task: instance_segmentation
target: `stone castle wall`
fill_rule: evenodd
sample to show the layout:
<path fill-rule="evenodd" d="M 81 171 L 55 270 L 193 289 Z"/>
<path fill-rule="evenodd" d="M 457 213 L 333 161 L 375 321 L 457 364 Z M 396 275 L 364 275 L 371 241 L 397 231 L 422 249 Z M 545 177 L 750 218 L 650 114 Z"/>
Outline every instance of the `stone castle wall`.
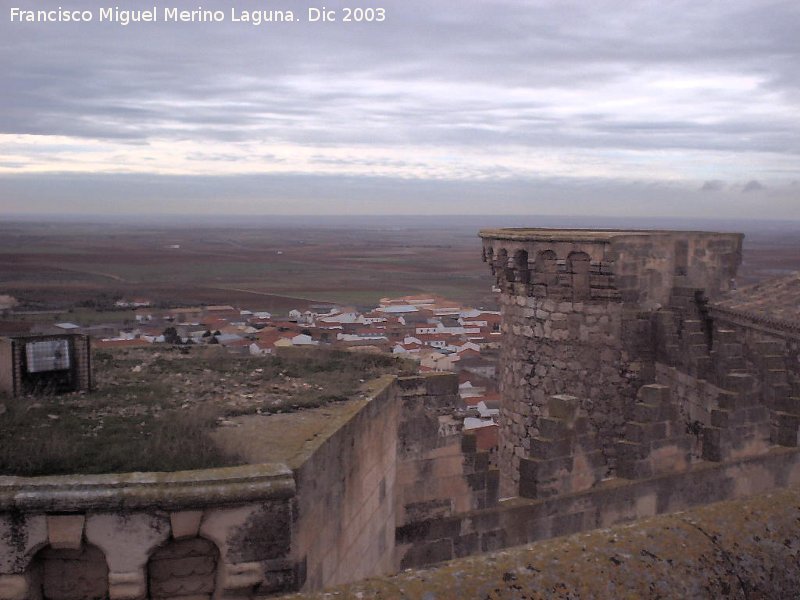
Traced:
<path fill-rule="evenodd" d="M 291 518 L 295 484 L 290 470 L 283 465 L 261 465 L 174 473 L 138 473 L 115 475 L 42 477 L 34 478 L 0 477 L 0 598 L 7 600 L 68 600 L 99 597 L 134 599 L 162 594 L 173 599 L 235 596 L 285 578 L 282 564 L 275 569 L 276 561 L 289 555 Z"/>
<path fill-rule="evenodd" d="M 404 598 L 410 600 L 426 600 L 432 598 L 492 598 L 496 600 L 574 598 L 795 598 L 800 587 L 800 491 L 796 487 L 757 496 L 753 499 L 722 502 L 676 514 L 647 518 L 637 523 L 601 529 L 457 560 L 420 571 L 409 570 L 392 577 L 377 578 L 331 590 L 323 594 L 293 595 L 293 599 L 354 598 Z"/>
<path fill-rule="evenodd" d="M 619 454 L 630 421 L 634 420 L 640 386 L 654 382 L 656 350 L 653 314 L 669 304 L 678 286 L 695 285 L 715 297 L 729 288 L 741 258 L 741 234 L 615 231 L 492 230 L 483 232 L 484 260 L 489 263 L 501 292 L 504 341 L 502 350 L 500 384 L 503 397 L 500 434 L 501 496 L 538 496 L 583 490 L 618 472 L 620 460 L 630 462 Z M 569 411 L 574 412 L 570 426 L 564 429 L 552 396 L 571 396 Z M 569 440 L 564 442 L 562 432 L 569 430 Z M 573 474 L 567 478 L 559 475 L 565 471 Z"/>
<path fill-rule="evenodd" d="M 394 539 L 397 525 L 412 526 L 448 505 L 448 513 L 484 507 L 492 492 L 487 492 L 488 460 L 449 426 L 437 432 L 440 422 L 449 422 L 458 399 L 456 375 L 438 374 L 423 377 L 387 378 L 376 383 L 369 396 L 355 403 L 349 416 L 325 438 L 309 440 L 293 465 L 273 464 L 172 473 L 140 473 L 88 476 L 0 477 L 0 600 L 79 600 L 96 597 L 136 600 L 147 597 L 191 600 L 258 597 L 295 589 L 314 590 L 396 570 L 410 548 L 398 548 Z M 419 489 L 417 476 L 425 473 L 429 484 Z"/>
<path fill-rule="evenodd" d="M 316 441 L 309 453 L 294 470 L 297 488 L 292 539 L 292 554 L 301 566 L 302 578 L 295 583 L 305 589 L 319 589 L 373 575 L 394 572 L 394 538 L 396 503 L 397 439 L 401 401 L 398 397 L 395 383 L 378 390 L 367 403 L 323 442 Z"/>
<path fill-rule="evenodd" d="M 500 423 L 502 494 L 509 498 L 485 510 L 417 523 L 414 529 L 398 530 L 398 542 L 416 547 L 417 566 L 598 527 L 797 484 L 800 478 L 798 372 L 798 332 L 796 324 L 765 322 L 756 315 L 735 311 L 720 295 L 729 288 L 739 261 L 741 235 L 689 232 L 613 232 L 504 230 L 484 232 L 484 259 L 491 264 L 501 294 L 504 340 L 500 381 L 503 399 Z"/>

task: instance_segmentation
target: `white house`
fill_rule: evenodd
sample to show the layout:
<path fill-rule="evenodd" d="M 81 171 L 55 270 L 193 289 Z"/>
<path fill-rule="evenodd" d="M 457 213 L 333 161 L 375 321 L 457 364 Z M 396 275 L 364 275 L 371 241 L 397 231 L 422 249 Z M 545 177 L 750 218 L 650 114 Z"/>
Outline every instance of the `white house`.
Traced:
<path fill-rule="evenodd" d="M 314 346 L 319 345 L 319 342 L 312 339 L 310 335 L 304 334 L 299 334 L 291 338 L 292 345 L 299 346 L 307 345 L 308 346 Z"/>

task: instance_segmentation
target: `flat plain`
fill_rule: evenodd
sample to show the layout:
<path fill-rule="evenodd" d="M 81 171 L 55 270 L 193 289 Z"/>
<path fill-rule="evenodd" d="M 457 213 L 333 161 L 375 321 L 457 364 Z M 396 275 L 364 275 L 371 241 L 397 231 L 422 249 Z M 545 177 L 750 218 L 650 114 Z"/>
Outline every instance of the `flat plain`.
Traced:
<path fill-rule="evenodd" d="M 492 302 L 490 276 L 480 260 L 480 243 L 475 233 L 445 230 L 410 231 L 229 227 L 149 227 L 102 225 L 17 223 L 0 225 L 0 293 L 12 295 L 29 308 L 59 309 L 78 304 L 89 305 L 115 298 L 146 298 L 158 304 L 231 304 L 279 312 L 319 302 L 373 305 L 383 296 L 434 292 L 480 306 Z"/>
<path fill-rule="evenodd" d="M 446 216 L 419 220 L 419 226 L 393 226 L 390 218 L 370 226 L 349 226 L 340 220 L 334 228 L 318 224 L 255 225 L 175 224 L 160 225 L 59 222 L 8 222 L 0 224 L 0 294 L 13 295 L 24 309 L 56 310 L 111 307 L 116 298 L 144 298 L 160 305 L 226 304 L 281 313 L 317 303 L 337 303 L 373 307 L 381 297 L 414 294 L 438 294 L 474 307 L 495 308 L 491 276 L 480 258 L 479 225 L 450 223 Z M 744 259 L 739 275 L 740 286 L 800 269 L 800 226 L 773 228 L 745 223 L 738 230 L 745 232 Z"/>

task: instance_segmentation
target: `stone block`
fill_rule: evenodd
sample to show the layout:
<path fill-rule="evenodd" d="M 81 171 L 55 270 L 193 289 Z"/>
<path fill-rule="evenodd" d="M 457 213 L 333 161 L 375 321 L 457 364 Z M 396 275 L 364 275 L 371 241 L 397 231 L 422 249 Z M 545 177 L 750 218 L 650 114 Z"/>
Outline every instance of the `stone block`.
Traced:
<path fill-rule="evenodd" d="M 725 389 L 735 392 L 746 394 L 752 392 L 754 389 L 756 384 L 755 379 L 752 375 L 744 373 L 729 373 L 724 379 L 724 385 Z"/>
<path fill-rule="evenodd" d="M 203 511 L 180 511 L 170 513 L 170 518 L 171 530 L 173 538 L 178 539 L 196 537 L 198 534 L 203 514 Z"/>
<path fill-rule="evenodd" d="M 555 438 L 564 437 L 567 433 L 567 427 L 564 420 L 556 418 L 540 417 L 537 422 L 537 423 L 541 436 L 547 438 Z"/>
<path fill-rule="evenodd" d="M 548 413 L 550 417 L 560 419 L 567 421 L 572 421 L 576 414 L 579 404 L 579 399 L 574 396 L 563 394 L 551 396 L 548 400 Z"/>
<path fill-rule="evenodd" d="M 434 499 L 417 502 L 406 503 L 404 507 L 406 516 L 405 521 L 412 522 L 449 516 L 452 512 L 453 508 L 453 500 L 449 498 Z"/>
<path fill-rule="evenodd" d="M 480 544 L 481 552 L 491 552 L 505 547 L 505 531 L 499 528 L 498 530 L 484 533 L 480 537 Z"/>
<path fill-rule="evenodd" d="M 401 569 L 419 567 L 452 559 L 454 557 L 453 544 L 452 540 L 447 539 L 443 539 L 423 544 L 415 544 L 406 554 L 401 561 Z"/>
<path fill-rule="evenodd" d="M 543 486 L 541 486 L 534 480 L 530 480 L 520 479 L 517 493 L 520 497 L 527 498 L 536 498 L 545 497 L 552 494 L 545 493 Z"/>
<path fill-rule="evenodd" d="M 781 446 L 790 447 L 797 447 L 799 442 L 798 437 L 798 429 L 795 427 L 776 427 L 773 432 L 771 438 L 774 443 Z"/>
<path fill-rule="evenodd" d="M 109 600 L 136 600 L 145 599 L 147 592 L 147 588 L 144 569 L 127 572 L 111 572 L 108 574 L 109 596 Z"/>
<path fill-rule="evenodd" d="M 702 434 L 703 442 L 703 450 L 702 454 L 704 459 L 709 461 L 718 462 L 722 460 L 722 429 L 715 427 L 711 427 L 705 426 Z"/>
<path fill-rule="evenodd" d="M 714 338 L 720 343 L 733 343 L 737 342 L 738 338 L 737 334 L 734 330 L 722 329 L 716 329 L 714 333 Z"/>
<path fill-rule="evenodd" d="M 778 385 L 787 383 L 788 379 L 788 375 L 787 371 L 783 367 L 778 369 L 768 369 L 763 375 L 764 380 L 767 384 L 774 385 Z"/>
<path fill-rule="evenodd" d="M 0 600 L 28 600 L 29 584 L 25 575 L 3 574 L 0 577 Z"/>
<path fill-rule="evenodd" d="M 260 584 L 264 580 L 263 568 L 260 562 L 250 562 L 246 563 L 225 564 L 223 568 L 222 587 L 226 590 L 246 590 Z"/>
<path fill-rule="evenodd" d="M 774 400 L 772 405 L 774 409 L 783 412 L 798 414 L 800 414 L 800 397 L 796 396 L 792 396 L 787 393 L 778 397 Z"/>
<path fill-rule="evenodd" d="M 774 416 L 775 416 L 775 420 L 778 426 L 782 427 L 798 429 L 800 426 L 800 415 L 783 412 L 776 412 Z"/>
<path fill-rule="evenodd" d="M 614 445 L 620 461 L 633 461 L 640 460 L 647 457 L 648 449 L 645 445 L 633 442 L 622 440 L 624 441 L 617 441 Z"/>
<path fill-rule="evenodd" d="M 669 403 L 671 399 L 671 390 L 669 386 L 658 384 L 651 384 L 640 387 L 637 393 L 637 401 L 649 404 Z"/>
<path fill-rule="evenodd" d="M 547 460 L 521 459 L 520 466 L 520 480 L 529 480 L 536 481 L 540 483 L 553 481 L 571 472 L 574 466 L 574 459 L 572 455 L 564 457 Z M 595 453 L 589 453 L 585 456 L 591 456 Z M 524 460 L 528 461 L 523 463 Z"/>
<path fill-rule="evenodd" d="M 718 428 L 726 428 L 732 425 L 731 418 L 731 412 L 727 410 L 719 409 L 712 409 L 710 415 L 711 425 Z"/>
<path fill-rule="evenodd" d="M 439 518 L 431 521 L 426 538 L 431 539 L 448 538 L 452 539 L 462 534 L 460 518 Z"/>
<path fill-rule="evenodd" d="M 625 460 L 618 462 L 617 471 L 618 476 L 628 479 L 644 479 L 653 476 L 653 469 L 650 461 L 645 459 L 643 460 Z"/>
<path fill-rule="evenodd" d="M 476 533 L 471 533 L 459 537 L 453 540 L 453 551 L 456 558 L 468 556 L 479 553 L 480 544 L 479 535 Z"/>
<path fill-rule="evenodd" d="M 786 360 L 783 354 L 776 355 L 764 355 L 760 357 L 760 362 L 763 367 L 770 370 L 784 370 L 786 365 Z"/>
<path fill-rule="evenodd" d="M 540 298 L 546 298 L 548 289 L 546 285 L 540 284 L 534 284 L 536 285 L 529 286 L 530 294 L 535 297 Z"/>
<path fill-rule="evenodd" d="M 732 411 L 739 410 L 751 404 L 744 394 L 735 392 L 723 391 L 718 397 L 718 403 L 720 408 L 724 410 Z"/>
<path fill-rule="evenodd" d="M 257 589 L 258 594 L 274 594 L 280 592 L 290 592 L 298 588 L 302 584 L 298 578 L 297 568 L 294 566 L 284 569 L 280 569 L 270 568 L 265 565 L 264 572 L 264 579 Z"/>
<path fill-rule="evenodd" d="M 48 515 L 46 518 L 47 522 L 48 540 L 51 547 L 57 549 L 72 549 L 76 550 L 81 548 L 85 519 L 85 515 Z"/>
<path fill-rule="evenodd" d="M 633 420 L 642 423 L 650 423 L 664 419 L 663 418 L 663 405 L 657 404 L 648 404 L 640 402 L 634 405 Z"/>
<path fill-rule="evenodd" d="M 600 448 L 600 442 L 595 434 L 591 433 L 586 435 L 576 436 L 573 441 L 573 450 L 572 455 L 579 451 L 586 453 L 594 451 Z"/>
<path fill-rule="evenodd" d="M 531 439 L 531 455 L 533 458 L 548 459 L 559 458 L 569 456 L 573 453 L 573 447 L 572 440 L 566 438 L 558 439 L 551 439 L 536 437 Z"/>
<path fill-rule="evenodd" d="M 743 410 L 743 421 L 750 423 L 761 423 L 767 421 L 769 418 L 769 410 L 764 406 L 752 406 Z"/>
<path fill-rule="evenodd" d="M 667 422 L 663 421 L 652 423 L 628 422 L 625 427 L 625 437 L 626 441 L 634 442 L 644 444 L 665 438 L 668 433 Z"/>

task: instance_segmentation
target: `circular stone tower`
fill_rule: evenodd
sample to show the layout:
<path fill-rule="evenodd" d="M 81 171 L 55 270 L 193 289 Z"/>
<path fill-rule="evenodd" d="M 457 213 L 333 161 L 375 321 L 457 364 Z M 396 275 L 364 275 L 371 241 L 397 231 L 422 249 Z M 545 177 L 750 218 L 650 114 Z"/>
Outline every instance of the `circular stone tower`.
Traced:
<path fill-rule="evenodd" d="M 500 435 L 501 495 L 539 497 L 587 488 L 603 478 L 616 474 L 616 441 L 621 437 L 626 420 L 630 417 L 640 386 L 653 382 L 657 331 L 655 314 L 670 303 L 676 289 L 701 290 L 710 299 L 729 289 L 741 259 L 741 234 L 665 231 L 520 229 L 482 230 L 483 260 L 489 264 L 500 291 L 503 340 L 500 375 L 501 394 Z M 538 489 L 526 488 L 527 471 L 545 466 L 561 471 L 552 490 L 543 488 L 541 473 L 529 475 L 538 482 Z M 560 444 L 569 432 L 570 445 Z M 578 451 L 574 439 L 583 440 Z"/>

